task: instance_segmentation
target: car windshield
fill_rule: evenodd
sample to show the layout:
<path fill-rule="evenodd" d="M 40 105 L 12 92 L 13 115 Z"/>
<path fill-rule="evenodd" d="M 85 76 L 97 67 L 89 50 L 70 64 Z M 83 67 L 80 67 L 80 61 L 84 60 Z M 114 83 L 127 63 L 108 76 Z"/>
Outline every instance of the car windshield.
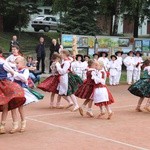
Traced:
<path fill-rule="evenodd" d="M 44 18 L 44 16 L 38 16 L 38 17 L 34 19 L 37 20 Z"/>

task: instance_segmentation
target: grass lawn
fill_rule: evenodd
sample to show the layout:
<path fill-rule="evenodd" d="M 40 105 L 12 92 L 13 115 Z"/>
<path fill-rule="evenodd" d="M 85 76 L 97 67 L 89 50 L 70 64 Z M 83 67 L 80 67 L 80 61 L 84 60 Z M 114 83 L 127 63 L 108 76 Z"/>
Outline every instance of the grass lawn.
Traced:
<path fill-rule="evenodd" d="M 18 42 L 19 41 L 22 52 L 26 55 L 30 54 L 34 54 L 35 50 L 35 48 L 39 40 L 39 37 L 43 36 L 45 39 L 46 47 L 49 47 L 51 40 L 51 39 L 55 38 L 58 39 L 59 34 L 57 32 L 47 33 L 34 33 L 26 32 L 22 32 L 20 38 L 18 38 Z M 8 33 L 2 32 L 0 34 L 0 47 L 1 47 L 6 51 L 4 52 L 8 52 L 9 50 L 10 44 L 9 46 L 12 37 L 13 35 L 17 35 L 18 37 L 18 33 L 16 32 L 12 33 Z"/>

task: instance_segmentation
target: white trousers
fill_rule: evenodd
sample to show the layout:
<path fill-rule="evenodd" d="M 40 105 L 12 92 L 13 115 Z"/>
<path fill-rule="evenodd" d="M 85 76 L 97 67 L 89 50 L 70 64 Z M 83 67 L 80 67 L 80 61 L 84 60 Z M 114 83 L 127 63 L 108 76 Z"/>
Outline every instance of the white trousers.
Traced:
<path fill-rule="evenodd" d="M 112 85 L 116 85 L 116 76 L 114 76 L 110 75 L 109 78 L 109 84 Z"/>
<path fill-rule="evenodd" d="M 127 82 L 128 84 L 132 84 L 133 74 L 133 70 L 127 70 Z"/>
<path fill-rule="evenodd" d="M 133 78 L 134 82 L 138 81 L 140 78 L 141 70 L 134 70 L 133 73 Z"/>
<path fill-rule="evenodd" d="M 116 84 L 119 84 L 120 82 L 121 74 L 121 70 L 119 70 L 118 72 L 117 70 L 116 80 Z"/>

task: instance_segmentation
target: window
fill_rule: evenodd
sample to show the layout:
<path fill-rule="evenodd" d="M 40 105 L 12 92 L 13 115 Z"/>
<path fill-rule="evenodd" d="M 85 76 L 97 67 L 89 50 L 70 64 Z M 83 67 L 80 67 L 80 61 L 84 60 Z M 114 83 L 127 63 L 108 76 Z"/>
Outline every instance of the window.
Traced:
<path fill-rule="evenodd" d="M 51 10 L 49 9 L 44 9 L 44 14 L 46 15 L 50 15 L 51 14 Z"/>
<path fill-rule="evenodd" d="M 56 19 L 55 18 L 51 18 L 52 21 L 56 22 Z"/>
<path fill-rule="evenodd" d="M 49 17 L 47 17 L 43 20 L 50 21 L 52 19 Z"/>

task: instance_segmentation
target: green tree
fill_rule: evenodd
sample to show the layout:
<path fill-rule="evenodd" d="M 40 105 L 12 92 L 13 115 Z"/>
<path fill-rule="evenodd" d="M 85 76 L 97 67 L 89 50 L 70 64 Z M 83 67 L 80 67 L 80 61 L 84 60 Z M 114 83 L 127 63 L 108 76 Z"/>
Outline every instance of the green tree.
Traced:
<path fill-rule="evenodd" d="M 25 27 L 27 24 L 29 20 L 29 14 L 36 13 L 38 12 L 37 7 L 36 3 L 35 5 L 36 0 L 24 0 L 23 2 L 20 0 L 2 0 L 2 3 L 0 5 L 0 13 L 2 17 L 3 15 L 4 23 L 4 31 L 13 31 L 16 26 L 20 27 L 19 28 L 19 31 L 21 31 L 21 27 Z"/>
<path fill-rule="evenodd" d="M 128 18 L 133 21 L 134 25 L 134 31 L 133 35 L 136 39 L 138 36 L 138 28 L 141 24 L 142 22 L 143 24 L 144 19 L 149 18 L 150 18 L 150 0 L 122 0 L 122 4 L 121 8 L 122 6 L 121 11 L 122 9 L 123 13 L 124 11 L 127 16 L 128 14 Z"/>
<path fill-rule="evenodd" d="M 99 33 L 98 30 L 96 23 L 96 18 L 97 0 L 70 0 L 66 8 L 66 12 L 62 20 L 63 24 L 63 26 L 61 26 L 61 31 L 66 33 L 81 34 L 91 35 L 95 35 Z"/>

